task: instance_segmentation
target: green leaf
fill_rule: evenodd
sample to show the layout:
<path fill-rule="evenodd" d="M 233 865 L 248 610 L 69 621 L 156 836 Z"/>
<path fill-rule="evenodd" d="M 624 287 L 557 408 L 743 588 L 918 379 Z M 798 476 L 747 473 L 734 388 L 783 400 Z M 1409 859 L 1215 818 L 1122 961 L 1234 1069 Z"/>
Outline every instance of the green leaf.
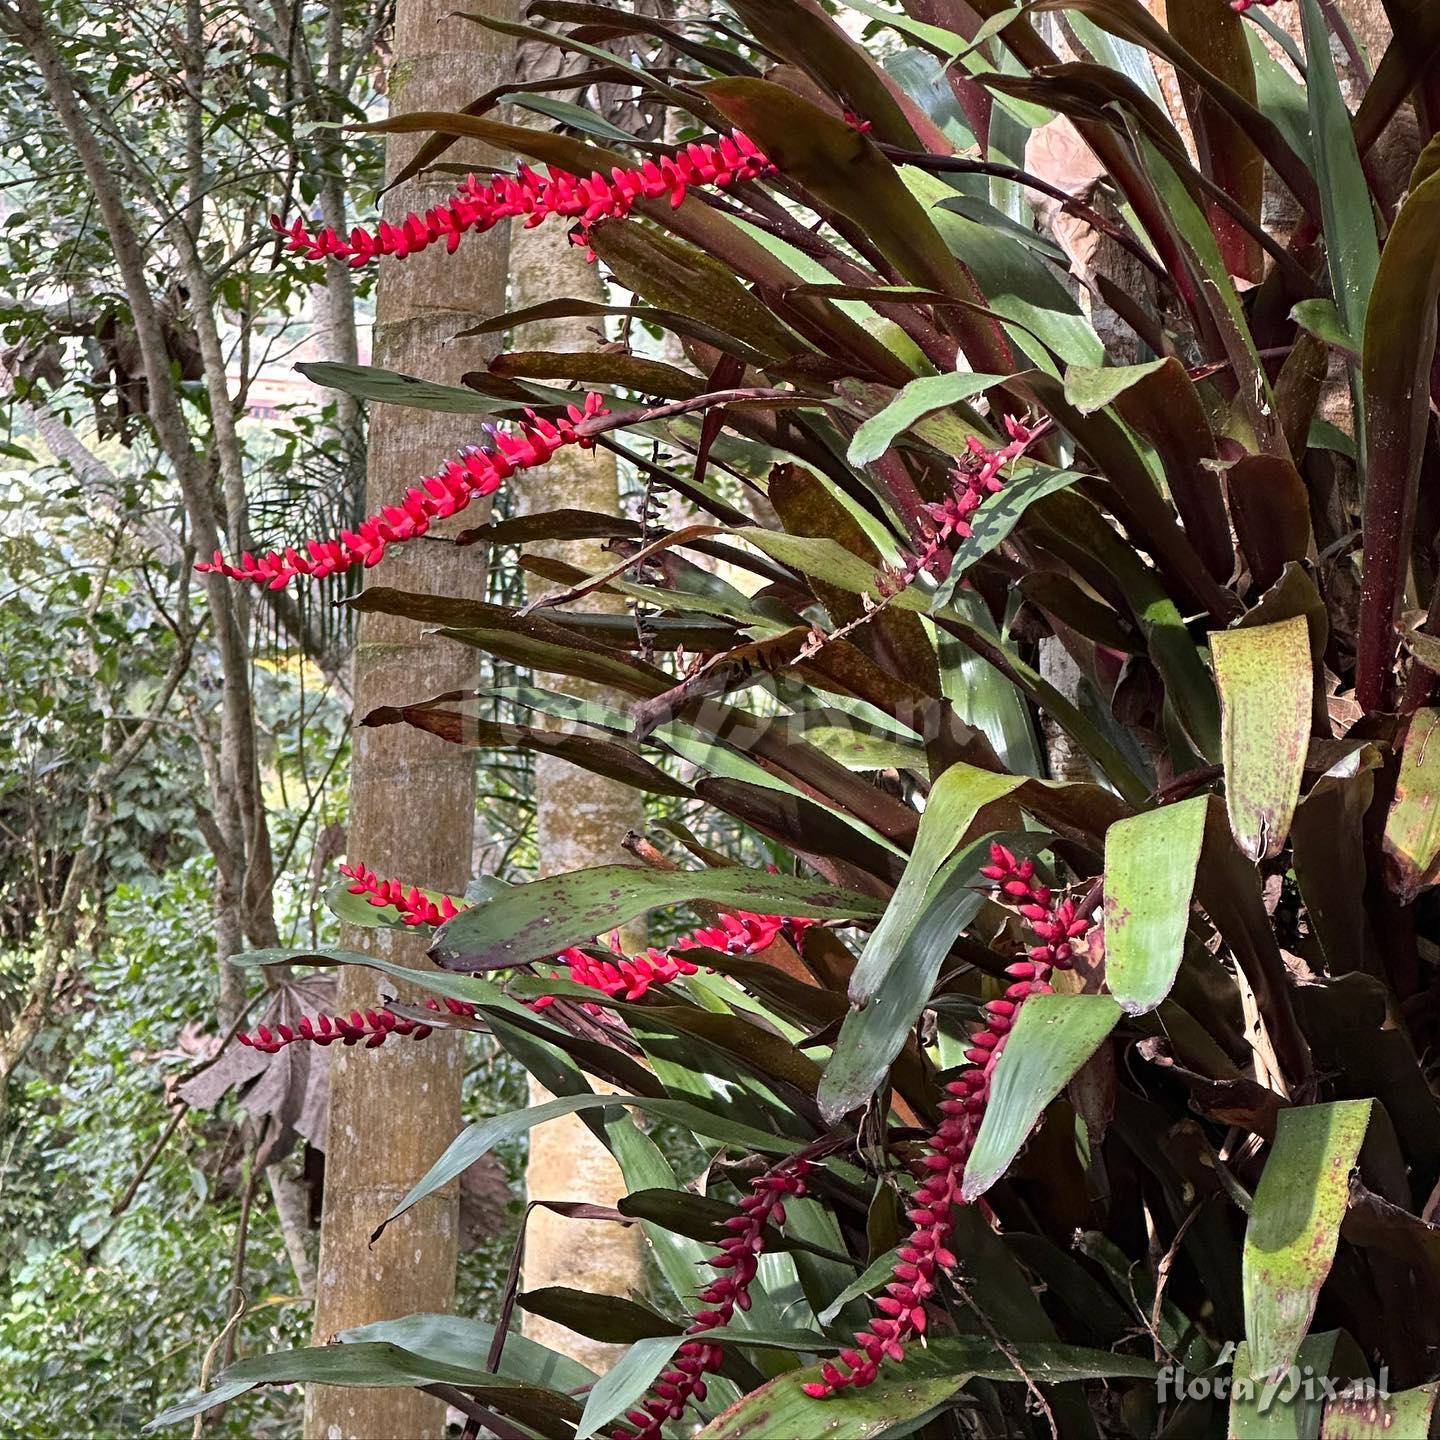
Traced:
<path fill-rule="evenodd" d="M 1422 708 L 1413 715 L 1404 742 L 1395 792 L 1386 823 L 1383 841 L 1388 882 L 1403 904 L 1411 904 L 1423 888 L 1433 884 L 1440 869 L 1440 739 L 1435 738 L 1440 722 L 1440 709 Z"/>
<path fill-rule="evenodd" d="M 586 1440 L 636 1404 L 645 1395 L 686 1338 L 682 1333 L 641 1339 L 630 1346 L 611 1369 L 606 1372 L 589 1392 L 576 1434 L 576 1440 Z"/>
<path fill-rule="evenodd" d="M 1313 673 L 1308 624 L 1303 615 L 1273 624 L 1212 633 L 1211 646 L 1222 710 L 1222 751 L 1230 826 L 1240 850 L 1252 860 L 1274 857 L 1284 846 L 1300 790 L 1310 731 Z"/>
<path fill-rule="evenodd" d="M 875 567 L 829 537 L 795 535 L 758 527 L 738 527 L 733 533 L 784 564 L 826 583 L 854 594 L 868 594 L 877 599 L 881 596 L 881 574 Z M 926 609 L 927 601 L 918 590 L 907 588 L 899 592 L 890 603 L 902 609 L 919 611 Z"/>
<path fill-rule="evenodd" d="M 1360 343 L 1346 326 L 1334 301 L 1323 298 L 1314 298 L 1297 302 L 1292 308 L 1290 316 L 1300 327 L 1332 347 L 1352 356 L 1359 356 Z"/>
<path fill-rule="evenodd" d="M 945 956 L 958 933 L 976 916 L 983 901 L 979 870 L 988 861 L 991 836 L 986 836 L 941 868 L 926 893 L 923 911 L 891 958 L 885 982 L 866 1004 L 851 1008 L 845 1016 L 817 1096 L 823 1118 L 833 1122 L 865 1102 L 883 1082 L 893 1062 L 901 1054 L 910 1031 L 929 1000 Z M 1023 848 L 1023 837 L 1012 841 Z"/>
<path fill-rule="evenodd" d="M 898 1259 L 898 1248 L 892 1248 L 881 1255 L 867 1266 L 860 1276 L 842 1290 L 816 1317 L 821 1324 L 831 1324 L 850 1301 L 866 1295 L 891 1279 Z"/>
<path fill-rule="evenodd" d="M 1081 415 L 1089 415 L 1113 403 L 1130 388 L 1166 366 L 1167 360 L 1161 359 L 1141 364 L 1124 366 L 1090 367 L 1072 366 L 1067 369 L 1064 381 L 1064 395 Z"/>
<path fill-rule="evenodd" d="M 1320 1394 L 1308 1394 L 1304 1385 L 1292 1387 L 1284 1377 L 1278 1382 L 1255 1383 L 1248 1344 L 1242 1341 L 1235 1348 L 1232 1363 L 1228 1434 L 1231 1440 L 1318 1440 L 1325 1402 Z M 1307 1335 L 1295 1359 L 1302 1374 L 1312 1374 L 1337 1381 L 1343 1378 L 1334 1369 L 1336 1342 L 1342 1332 L 1330 1331 Z"/>
<path fill-rule="evenodd" d="M 544 94 L 510 92 L 499 97 L 497 105 L 511 104 L 558 121 L 574 129 L 627 146 L 633 145 L 635 136 L 608 121 L 591 109 Z"/>
<path fill-rule="evenodd" d="M 348 881 L 342 880 L 328 887 L 324 896 L 326 907 L 343 923 L 362 928 L 395 928 L 410 929 L 393 907 L 372 905 L 364 894 L 351 894 Z M 438 902 L 439 892 L 426 892 L 432 900 Z"/>
<path fill-rule="evenodd" d="M 558 1117 L 598 1108 L 633 1107 L 685 1126 L 698 1136 L 764 1153 L 788 1154 L 798 1148 L 798 1142 L 720 1117 L 686 1101 L 646 1096 L 584 1093 L 568 1095 L 470 1125 L 456 1137 L 429 1170 L 387 1217 L 377 1233 L 423 1198 L 446 1184 L 500 1144 L 525 1134 L 536 1125 Z"/>
<path fill-rule="evenodd" d="M 697 901 L 763 913 L 795 915 L 810 918 L 861 918 L 879 915 L 883 906 L 875 899 L 818 881 L 738 868 L 664 872 L 615 864 L 591 868 L 520 885 L 494 900 L 480 902 L 438 929 L 431 955 L 449 970 L 505 968 L 550 956 L 571 945 L 585 942 L 655 908 Z"/>
<path fill-rule="evenodd" d="M 1046 354 L 1037 353 L 1036 339 L 1067 363 L 1089 366 L 1102 364 L 1105 348 L 1071 294 L 1058 279 L 1051 264 L 1003 232 L 967 218 L 943 204 L 954 193 L 941 176 L 906 166 L 901 173 L 909 189 L 921 200 L 949 250 L 972 273 L 989 309 L 1021 328 L 1011 330 L 1011 336 L 1036 365 L 1053 365 Z"/>
<path fill-rule="evenodd" d="M 487 1402 L 551 1435 L 569 1433 L 563 1422 L 578 1419 L 581 1408 L 569 1396 L 488 1373 L 483 1367 L 483 1355 L 477 1355 L 472 1363 L 460 1365 L 415 1354 L 393 1344 L 372 1342 L 303 1348 L 254 1357 L 228 1368 L 212 1388 L 166 1409 L 145 1428 L 149 1430 L 177 1423 L 265 1384 L 314 1383 L 376 1388 L 444 1383 L 484 1392 Z"/>
<path fill-rule="evenodd" d="M 923 376 L 905 385 L 885 407 L 862 423 L 851 440 L 847 456 L 850 463 L 859 466 L 878 459 L 890 448 L 896 437 L 925 416 L 971 398 L 1005 378 L 997 375 L 977 375 L 967 372 L 954 372 L 939 375 Z"/>
<path fill-rule="evenodd" d="M 487 1357 L 496 1328 L 489 1322 L 458 1315 L 439 1313 L 415 1313 L 401 1318 L 370 1323 L 341 1331 L 337 1339 L 344 1344 L 384 1342 L 431 1360 L 463 1367 L 475 1367 L 478 1357 Z M 502 1376 L 560 1391 L 573 1391 L 594 1383 L 594 1373 L 581 1363 L 527 1337 L 513 1327 L 506 1334 L 498 1373 Z"/>
<path fill-rule="evenodd" d="M 1140 1014 L 1157 1006 L 1169 993 L 1182 958 L 1193 887 L 1203 839 L 1207 807 L 1206 797 L 1200 796 L 1117 822 L 1106 834 L 1104 874 L 1104 925 L 1107 980 L 1111 991 L 1127 1014 Z"/>
<path fill-rule="evenodd" d="M 1316 0 L 1302 0 L 1300 11 L 1307 60 L 1306 81 L 1315 165 L 1333 293 L 1345 328 L 1353 335 L 1364 334 L 1367 308 L 1379 263 L 1379 248 L 1369 187 L 1357 152 L 1351 118 L 1342 95 L 1330 48 L 1330 28 Z"/>
<path fill-rule="evenodd" d="M 984 806 L 1009 795 L 1023 783 L 1023 777 L 996 773 L 959 762 L 946 769 L 932 787 L 903 876 L 871 936 L 850 979 L 848 991 L 852 1004 L 864 1007 L 885 987 L 894 969 L 898 953 L 926 907 L 933 880 Z"/>
<path fill-rule="evenodd" d="M 447 413 L 487 416 L 515 408 L 515 402 L 486 396 L 468 388 L 446 385 L 372 366 L 342 364 L 337 362 L 301 362 L 294 367 L 315 384 L 360 398 L 378 402 Z"/>
<path fill-rule="evenodd" d="M 1242 1280 L 1247 1337 L 1253 1375 L 1257 1379 L 1274 1378 L 1294 1362 L 1313 1315 L 1319 1291 L 1330 1271 L 1347 1202 L 1350 1174 L 1357 1164 L 1373 1102 L 1367 1099 L 1296 1107 L 1279 1112 L 1275 1139 L 1254 1195 L 1245 1237 Z"/>
<path fill-rule="evenodd" d="M 1021 477 L 1006 481 L 1001 490 L 987 497 L 970 519 L 971 533 L 959 541 L 952 554 L 950 573 L 937 589 L 931 604 L 932 611 L 950 604 L 965 574 L 972 565 L 999 547 L 1009 536 L 1031 505 L 1086 478 L 1074 471 L 1037 467 Z"/>
<path fill-rule="evenodd" d="M 989 1096 L 979 1133 L 966 1168 L 962 1197 L 969 1204 L 1001 1178 L 1029 1135 L 1042 1111 L 1097 1050 L 1119 1020 L 1122 1012 L 1116 1000 L 1107 995 L 1043 994 L 1026 999 L 992 1074 Z"/>
<path fill-rule="evenodd" d="M 819 724 L 807 726 L 804 733 L 807 742 L 823 750 L 851 770 L 912 769 L 923 775 L 927 774 L 927 759 L 922 747 L 847 726 Z"/>
<path fill-rule="evenodd" d="M 822 1437 L 826 1440 L 876 1440 L 892 1432 L 909 1434 L 917 1421 L 951 1401 L 972 1378 L 1045 1386 L 1086 1379 L 1130 1378 L 1152 1382 L 1158 1370 L 1152 1361 L 1100 1350 L 1025 1340 L 1000 1350 L 987 1339 L 974 1336 L 930 1338 L 926 1346 L 911 1346 L 902 1362 L 885 1364 L 872 1384 L 834 1399 L 815 1400 L 804 1395 L 802 1385 L 821 1379 L 818 1365 L 786 1373 L 741 1399 L 702 1429 L 694 1440 L 779 1440 L 794 1437 Z"/>

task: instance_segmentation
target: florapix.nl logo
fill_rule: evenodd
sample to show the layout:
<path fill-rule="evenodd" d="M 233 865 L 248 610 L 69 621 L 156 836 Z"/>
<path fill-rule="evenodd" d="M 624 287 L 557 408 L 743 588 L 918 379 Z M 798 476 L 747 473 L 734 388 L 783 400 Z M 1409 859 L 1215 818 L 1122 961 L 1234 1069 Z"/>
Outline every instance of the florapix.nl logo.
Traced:
<path fill-rule="evenodd" d="M 1249 1406 L 1262 1415 L 1277 1407 L 1287 1407 L 1299 1401 L 1332 1405 L 1370 1407 L 1383 1406 L 1390 1396 L 1388 1367 L 1382 1366 L 1377 1379 L 1336 1378 L 1320 1372 L 1308 1364 L 1293 1364 L 1276 1375 L 1256 1377 L 1233 1373 L 1236 1342 L 1226 1342 L 1210 1372 L 1194 1375 L 1178 1364 L 1163 1365 L 1157 1374 L 1157 1393 L 1160 1403 L 1214 1399 Z"/>

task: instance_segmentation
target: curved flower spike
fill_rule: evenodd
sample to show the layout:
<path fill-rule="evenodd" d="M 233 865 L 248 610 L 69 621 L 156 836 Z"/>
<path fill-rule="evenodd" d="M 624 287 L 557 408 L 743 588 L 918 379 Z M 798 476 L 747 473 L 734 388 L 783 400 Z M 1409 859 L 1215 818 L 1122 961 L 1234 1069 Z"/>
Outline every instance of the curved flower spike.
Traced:
<path fill-rule="evenodd" d="M 812 1398 L 825 1398 L 845 1388 L 872 1384 L 885 1360 L 902 1360 L 907 1341 L 926 1332 L 928 1302 L 935 1297 L 938 1273 L 951 1271 L 958 1262 L 949 1246 L 954 1226 L 953 1208 L 963 1203 L 962 1181 L 986 1109 L 993 1072 L 1023 1004 L 1031 995 L 1050 993 L 1053 971 L 1070 967 L 1090 924 L 1079 917 L 1073 900 L 1055 900 L 1048 887 L 1034 884 L 1034 861 L 1020 861 L 1005 847 L 995 844 L 982 874 L 996 885 L 1004 902 L 1016 907 L 1041 943 L 1029 951 L 1030 958 L 1008 966 L 1011 982 L 1004 995 L 985 1004 L 983 1022 L 975 1027 L 964 1055 L 971 1066 L 946 1086 L 947 1096 L 940 1106 L 944 1119 L 927 1144 L 930 1153 L 924 1157 L 925 1177 L 913 1195 L 907 1215 L 912 1228 L 884 1294 L 875 1301 L 879 1314 L 855 1338 L 855 1347 L 842 1349 L 837 1360 L 822 1364 L 822 1379 L 802 1386 Z"/>
<path fill-rule="evenodd" d="M 575 426 L 586 419 L 609 413 L 599 393 L 586 394 L 583 406 L 569 405 L 566 415 L 552 421 L 528 409 L 517 430 L 506 432 L 486 424 L 488 445 L 469 448 L 437 474 L 428 476 L 405 493 L 398 506 L 387 506 L 361 523 L 357 531 L 343 531 L 338 539 L 312 539 L 304 542 L 305 554 L 293 546 L 258 557 L 246 550 L 237 561 L 227 561 L 221 551 L 194 567 L 199 572 L 215 572 L 279 590 L 299 574 L 319 578 L 346 572 L 355 565 L 373 566 L 382 559 L 388 546 L 425 535 L 433 521 L 457 514 L 474 499 L 491 494 L 514 473 L 547 463 L 558 450 L 571 443 L 590 449 L 594 441 L 577 433 Z"/>
<path fill-rule="evenodd" d="M 702 185 L 724 187 L 768 174 L 774 167 L 747 136 L 737 130 L 710 143 L 694 143 L 635 167 L 614 167 L 607 176 L 598 171 L 585 178 L 551 165 L 544 176 L 522 163 L 513 174 L 482 183 L 472 175 L 447 203 L 420 215 L 411 213 L 399 226 L 383 221 L 374 232 L 355 228 L 347 239 L 331 227 L 312 235 L 300 218 L 287 225 L 274 215 L 270 226 L 287 239 L 287 248 L 312 260 L 343 259 L 356 268 L 380 256 L 406 257 L 439 242 L 452 254 L 464 233 L 482 233 L 506 218 L 522 218 L 529 229 L 553 215 L 579 223 L 582 234 L 598 219 L 624 217 L 640 199 L 668 198 L 672 207 L 680 206 L 689 188 Z"/>

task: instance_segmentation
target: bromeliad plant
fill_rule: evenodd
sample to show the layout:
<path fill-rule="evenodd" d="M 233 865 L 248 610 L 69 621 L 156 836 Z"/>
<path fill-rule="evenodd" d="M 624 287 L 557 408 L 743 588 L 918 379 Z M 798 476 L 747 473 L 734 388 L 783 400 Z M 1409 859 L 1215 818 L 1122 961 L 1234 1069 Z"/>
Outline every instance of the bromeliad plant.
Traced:
<path fill-rule="evenodd" d="M 617 350 L 506 353 L 444 399 L 476 414 L 478 448 L 339 540 L 210 563 L 243 582 L 323 584 L 574 445 L 641 436 L 671 458 L 648 469 L 704 517 L 675 530 L 567 511 L 484 525 L 467 540 L 610 539 L 608 569 L 522 556 L 556 591 L 524 611 L 395 591 L 378 568 L 354 606 L 414 618 L 536 674 L 529 687 L 424 700 L 367 716 L 460 743 L 540 748 L 648 791 L 727 814 L 789 858 L 781 874 L 731 865 L 674 824 L 637 862 L 488 892 L 467 908 L 355 867 L 341 887 L 347 919 L 433 927 L 433 1005 L 259 1036 L 261 1043 L 411 1043 L 437 1023 L 486 1028 L 559 1098 L 464 1132 L 401 1209 L 448 1181 L 502 1138 L 575 1111 L 617 1155 L 668 1290 L 602 1312 L 560 1289 L 519 1296 L 520 1305 L 604 1340 L 643 1340 L 603 1381 L 490 1327 L 434 1317 L 353 1331 L 340 1347 L 244 1361 L 224 1377 L 225 1394 L 283 1378 L 444 1384 L 503 1434 L 775 1436 L 1252 1434 L 1277 1376 L 1388 1377 L 1389 1401 L 1322 1394 L 1285 1412 L 1293 1435 L 1425 1433 L 1440 1379 L 1440 1111 L 1435 1090 L 1440 774 L 1435 331 L 1440 279 L 1440 9 L 1387 2 L 1396 37 L 1348 109 L 1335 57 L 1358 52 L 1338 4 L 1302 0 L 1296 37 L 1262 6 L 1169 0 L 1163 25 L 1137 0 L 908 0 L 896 11 L 851 1 L 871 23 L 861 42 L 814 0 L 729 0 L 734 20 L 702 38 L 626 12 L 627 46 L 663 39 L 690 75 L 606 60 L 695 141 L 639 157 L 590 142 L 607 128 L 517 129 L 478 112 L 436 117 L 418 167 L 469 135 L 522 156 L 514 178 L 468 182 L 448 207 L 346 238 L 278 221 L 300 263 L 336 254 L 359 264 L 441 242 L 465 265 L 464 235 L 506 216 L 570 227 L 627 299 L 612 314 L 674 335 L 683 366 Z M 648 911 L 687 904 L 706 922 L 689 943 L 623 961 L 593 937 Z M 537 2 L 527 37 L 586 54 L 616 8 Z M 678 1174 L 640 1125 L 648 1115 L 689 1130 L 711 1163 Z M 402 405 L 414 388 L 372 370 L 312 367 L 324 383 Z M 1377 160 L 1401 109 L 1416 114 L 1422 147 L 1401 184 Z M 1072 140 L 1102 175 L 1083 199 L 1061 175 L 1031 173 Z M 602 591 L 643 609 L 632 637 L 583 602 Z M 1032 198 L 1065 211 L 1071 253 L 1035 227 Z M 604 683 L 610 703 L 581 705 L 544 675 Z M 543 315 L 595 315 L 594 303 L 554 297 Z M 1181 78 L 1175 109 L 1155 77 L 1159 62 Z M 502 724 L 469 712 L 500 700 L 515 713 Z"/>

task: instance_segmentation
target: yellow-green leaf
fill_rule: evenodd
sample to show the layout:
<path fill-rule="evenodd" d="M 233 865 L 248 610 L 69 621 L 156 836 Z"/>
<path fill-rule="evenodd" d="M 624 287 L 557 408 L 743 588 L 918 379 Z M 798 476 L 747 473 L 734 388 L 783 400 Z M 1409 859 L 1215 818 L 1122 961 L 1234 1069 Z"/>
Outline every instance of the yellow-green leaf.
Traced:
<path fill-rule="evenodd" d="M 1222 751 L 1230 827 L 1240 848 L 1252 861 L 1276 855 L 1283 847 L 1299 794 L 1310 729 L 1313 674 L 1307 622 L 1302 615 L 1270 625 L 1236 629 L 1211 635 L 1211 646 L 1222 711 Z"/>
<path fill-rule="evenodd" d="M 1435 733 L 1440 723 L 1440 709 L 1426 708 L 1416 711 L 1404 742 L 1398 779 L 1385 830 L 1384 847 L 1389 884 L 1404 904 L 1413 901 L 1421 889 L 1434 882 L 1440 867 L 1440 755 L 1440 739 Z"/>
<path fill-rule="evenodd" d="M 1127 1013 L 1138 1014 L 1152 1009 L 1168 995 L 1182 956 L 1193 886 L 1205 829 L 1207 798 L 1199 796 L 1118 822 L 1106 834 L 1104 878 L 1104 924 L 1107 978 L 1111 992 Z"/>
<path fill-rule="evenodd" d="M 1095 1052 L 1121 1017 L 1120 1005 L 1109 995 L 1041 994 L 1026 1001 L 991 1077 L 990 1095 L 977 1139 L 966 1169 L 963 1187 L 964 1200 L 971 1202 L 1001 1178 L 1027 1138 L 1041 1112 Z"/>
<path fill-rule="evenodd" d="M 1290 1108 L 1278 1114 L 1276 1136 L 1254 1196 L 1244 1244 L 1242 1278 L 1247 1340 L 1254 1380 L 1274 1376 L 1290 1367 L 1308 1330 L 1320 1289 L 1331 1270 L 1349 1192 L 1349 1177 L 1356 1164 L 1369 1121 L 1372 1101 L 1368 1099 Z"/>

